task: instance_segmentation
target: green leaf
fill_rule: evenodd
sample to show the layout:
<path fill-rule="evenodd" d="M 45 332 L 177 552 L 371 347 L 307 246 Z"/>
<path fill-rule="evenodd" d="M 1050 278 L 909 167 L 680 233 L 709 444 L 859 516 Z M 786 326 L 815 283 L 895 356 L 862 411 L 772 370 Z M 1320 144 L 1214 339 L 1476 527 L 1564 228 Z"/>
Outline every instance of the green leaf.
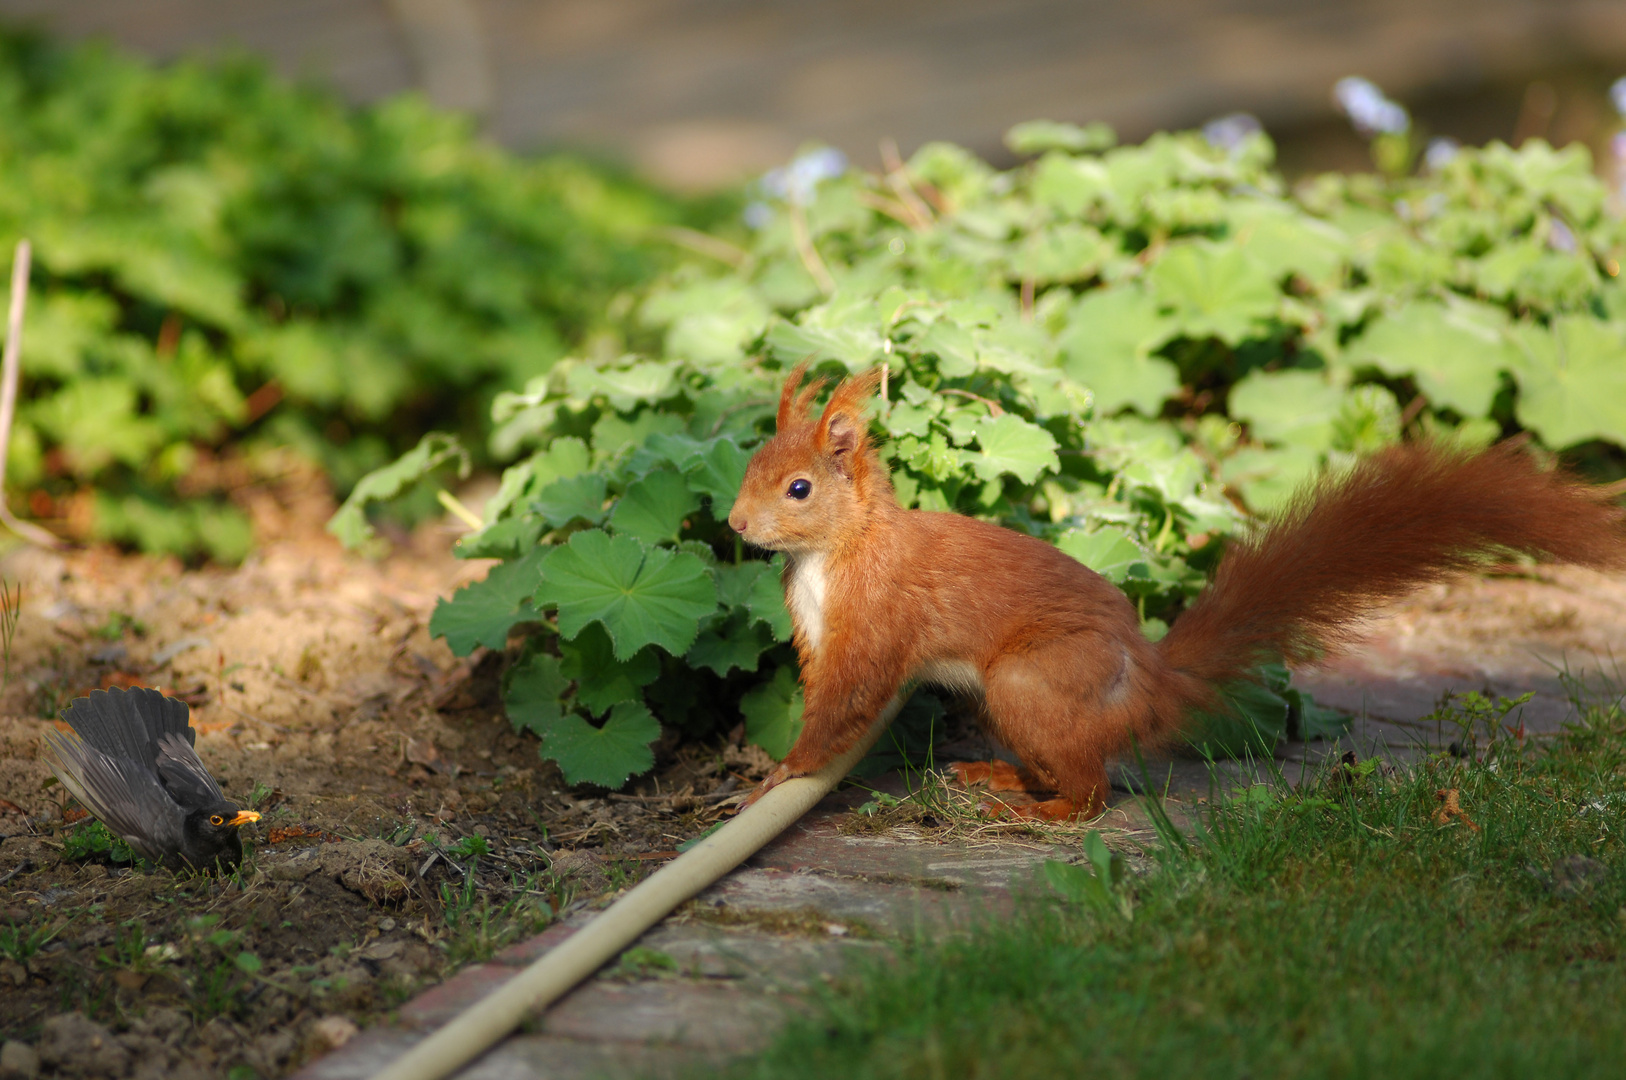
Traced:
<path fill-rule="evenodd" d="M 234 959 L 234 966 L 240 971 L 252 976 L 257 974 L 262 970 L 263 962 L 254 952 L 243 951 L 238 953 Z"/>
<path fill-rule="evenodd" d="M 782 760 L 790 751 L 802 729 L 803 691 L 791 666 L 781 666 L 772 677 L 741 697 L 740 707 L 745 720 L 747 738 L 777 760 Z"/>
<path fill-rule="evenodd" d="M 651 745 L 660 737 L 660 725 L 643 703 L 623 702 L 614 707 L 601 726 L 595 726 L 576 714 L 566 714 L 551 726 L 543 738 L 541 752 L 558 763 L 568 784 L 589 783 L 612 789 L 619 788 L 632 776 L 647 772 L 655 764 Z"/>
<path fill-rule="evenodd" d="M 1031 234 L 1013 253 L 1011 260 L 1011 275 L 1018 280 L 1028 280 L 1040 285 L 1087 280 L 1115 253 L 1116 248 L 1094 229 L 1078 225 L 1064 224 Z"/>
<path fill-rule="evenodd" d="M 681 466 L 691 490 L 710 497 L 711 502 L 710 511 L 713 518 L 720 522 L 725 521 L 739 492 L 751 454 L 729 438 L 718 438 L 707 443 L 699 455 Z"/>
<path fill-rule="evenodd" d="M 487 558 L 517 559 L 537 545 L 544 528 L 544 521 L 534 516 L 527 516 L 505 518 L 459 539 L 454 546 L 453 553 L 459 559 Z"/>
<path fill-rule="evenodd" d="M 1129 536 L 1119 529 L 1104 527 L 1092 532 L 1073 530 L 1063 534 L 1055 543 L 1058 548 L 1114 583 L 1122 583 L 1128 575 L 1131 566 L 1146 562 L 1147 555 Z"/>
<path fill-rule="evenodd" d="M 1306 447 L 1288 444 L 1278 448 L 1264 448 L 1250 447 L 1239 450 L 1222 463 L 1221 474 L 1226 484 L 1240 491 L 1250 510 L 1256 513 L 1266 514 L 1287 500 L 1306 482 L 1315 476 L 1322 460 L 1321 454 Z"/>
<path fill-rule="evenodd" d="M 678 363 L 640 362 L 625 368 L 600 367 L 588 364 L 579 364 L 570 368 L 567 377 L 570 392 L 575 397 L 588 400 L 598 397 L 604 397 L 617 412 L 631 413 L 641 404 L 655 404 L 670 397 L 680 389 L 677 382 Z"/>
<path fill-rule="evenodd" d="M 970 464 L 978 476 L 985 481 L 992 481 L 1005 474 L 1013 475 L 1026 484 L 1032 484 L 1042 472 L 1053 471 L 1059 467 L 1056 440 L 1048 431 L 1011 413 L 980 421 L 976 427 L 976 435 L 981 453 L 971 457 Z"/>
<path fill-rule="evenodd" d="M 789 641 L 793 633 L 788 612 L 785 606 L 781 578 L 784 556 L 778 554 L 771 563 L 750 559 L 737 565 L 720 564 L 715 571 L 720 603 L 726 608 L 746 608 L 756 622 L 766 625 L 772 632 L 776 641 Z"/>
<path fill-rule="evenodd" d="M 618 533 L 635 536 L 651 545 L 663 541 L 676 541 L 683 526 L 684 519 L 700 507 L 700 498 L 691 491 L 684 478 L 673 472 L 657 469 L 628 487 L 611 512 L 609 523 Z"/>
<path fill-rule="evenodd" d="M 696 638 L 699 621 L 716 610 L 716 590 L 705 564 L 691 553 L 647 547 L 631 536 L 613 536 L 596 529 L 575 533 L 566 544 L 555 548 L 541 561 L 542 584 L 535 594 L 538 605 L 557 605 L 560 634 L 573 640 L 589 622 L 599 621 L 609 633 L 617 660 L 628 660 L 645 645 L 657 644 L 676 656 L 684 654 Z"/>
<path fill-rule="evenodd" d="M 825 360 L 838 360 L 851 371 L 863 370 L 882 357 L 882 338 L 878 329 L 854 326 L 842 327 L 820 327 L 800 325 L 780 321 L 767 333 L 766 342 L 772 355 L 783 363 L 793 364 L 809 358 L 815 363 Z"/>
<path fill-rule="evenodd" d="M 745 672 L 757 671 L 760 655 L 774 644 L 773 632 L 745 610 L 738 610 L 718 625 L 701 632 L 684 659 L 692 666 L 708 668 L 724 678 L 735 668 Z"/>
<path fill-rule="evenodd" d="M 685 429 L 684 418 L 678 415 L 653 409 L 643 409 L 631 421 L 613 412 L 606 412 L 592 427 L 592 441 L 595 460 L 603 462 L 650 442 L 676 436 Z"/>
<path fill-rule="evenodd" d="M 1390 376 L 1412 376 L 1422 392 L 1435 407 L 1448 408 L 1467 418 L 1486 416 L 1500 384 L 1500 372 L 1517 367 L 1518 357 L 1500 332 L 1472 309 L 1461 305 L 1449 307 L 1430 300 L 1416 300 L 1375 321 L 1347 350 L 1345 361 L 1350 364 L 1371 363 Z"/>
<path fill-rule="evenodd" d="M 1256 199 L 1238 199 L 1227 207 L 1227 217 L 1230 230 L 1240 250 L 1274 282 L 1295 275 L 1322 291 L 1334 289 L 1342 280 L 1350 255 L 1351 244 L 1346 234 L 1286 203 Z"/>
<path fill-rule="evenodd" d="M 769 308 L 745 282 L 735 277 L 701 281 L 667 291 L 657 291 L 643 304 L 642 315 L 648 323 L 667 326 L 665 345 L 667 355 L 691 361 L 703 368 L 744 361 L 744 348 L 764 331 L 772 313 Z"/>
<path fill-rule="evenodd" d="M 1123 889 L 1127 870 L 1124 857 L 1108 849 L 1099 831 L 1092 830 L 1086 834 L 1082 847 L 1089 866 L 1070 864 L 1052 858 L 1043 863 L 1043 876 L 1053 892 L 1063 900 L 1093 909 L 1099 913 L 1132 918 L 1133 911 L 1129 896 Z"/>
<path fill-rule="evenodd" d="M 1256 369 L 1233 386 L 1228 399 L 1228 410 L 1234 418 L 1247 421 L 1256 439 L 1276 443 L 1289 443 L 1320 451 L 1330 446 L 1335 435 L 1335 424 L 1344 406 L 1345 390 L 1331 383 L 1323 372 L 1296 370 L 1269 372 Z"/>
<path fill-rule="evenodd" d="M 454 436 L 431 432 L 422 438 L 414 449 L 392 463 L 367 474 L 356 485 L 349 496 L 327 524 L 327 531 L 336 536 L 346 548 L 356 547 L 375 534 L 366 519 L 364 509 L 369 503 L 395 498 L 405 489 L 449 462 L 456 462 L 459 479 L 467 476 L 471 466 L 469 455 Z"/>
<path fill-rule="evenodd" d="M 567 688 L 569 680 L 562 672 L 560 659 L 538 651 L 527 656 L 508 674 L 504 695 L 504 707 L 515 732 L 527 731 L 544 738 L 559 722 L 564 713 L 561 699 Z"/>
<path fill-rule="evenodd" d="M 1220 706 L 1217 710 L 1193 713 L 1183 733 L 1188 743 L 1200 753 L 1217 757 L 1269 756 L 1278 742 L 1287 736 L 1289 705 L 1282 693 L 1264 683 L 1242 680 L 1220 688 Z"/>
<path fill-rule="evenodd" d="M 1180 384 L 1178 370 L 1171 362 L 1148 355 L 1176 332 L 1172 323 L 1158 313 L 1156 301 L 1138 286 L 1101 289 L 1088 293 L 1076 304 L 1060 343 L 1067 375 L 1094 393 L 1097 416 L 1109 416 L 1128 406 L 1147 416 L 1158 416 L 1165 401 L 1177 394 Z"/>
<path fill-rule="evenodd" d="M 1172 309 L 1172 316 L 1184 336 L 1195 338 L 1215 337 L 1232 346 L 1259 332 L 1261 323 L 1275 314 L 1281 294 L 1269 272 L 1247 256 L 1240 247 L 1202 242 L 1184 242 L 1171 245 L 1151 269 L 1147 277 L 1159 302 Z"/>
<path fill-rule="evenodd" d="M 1289 688 L 1282 692 L 1290 707 L 1290 737 L 1302 741 L 1339 738 L 1348 732 L 1354 719 L 1341 710 L 1319 705 L 1308 692 Z"/>
<path fill-rule="evenodd" d="M 529 599 L 536 590 L 544 552 L 534 548 L 521 559 L 493 566 L 485 579 L 461 588 L 449 598 L 438 600 L 428 628 L 432 637 L 444 637 L 455 655 L 467 655 L 479 644 L 499 651 L 505 647 L 509 630 L 518 623 L 537 620 L 540 616 Z"/>
<path fill-rule="evenodd" d="M 589 454 L 586 445 L 581 439 L 571 436 L 555 439 L 546 450 L 538 451 L 525 460 L 504 470 L 498 492 L 487 501 L 483 515 L 487 530 L 492 528 L 503 514 L 520 501 L 526 493 L 539 491 L 558 479 L 576 476 L 586 471 L 589 465 Z M 476 533 L 463 538 L 463 545 L 470 545 L 478 541 L 482 533 Z"/>
<path fill-rule="evenodd" d="M 623 701 L 642 700 L 641 690 L 660 676 L 660 661 L 654 652 L 646 647 L 624 662 L 616 659 L 610 637 L 597 623 L 586 626 L 572 641 L 561 641 L 559 646 L 561 658 L 559 670 L 562 676 L 577 683 L 575 701 L 595 714 L 600 713 Z"/>
<path fill-rule="evenodd" d="M 1058 151 L 1052 151 L 1044 156 L 1034 169 L 1031 193 L 1035 203 L 1067 216 L 1081 216 L 1096 202 L 1110 200 L 1113 190 L 1109 171 L 1100 161 L 1091 159 L 1079 160 Z"/>
<path fill-rule="evenodd" d="M 1037 155 L 1049 150 L 1061 150 L 1078 153 L 1110 149 L 1116 142 L 1116 136 L 1111 127 L 1098 121 L 1082 127 L 1074 124 L 1045 120 L 1035 120 L 1017 124 L 1007 131 L 1004 138 L 1006 146 L 1014 153 L 1022 155 Z"/>
<path fill-rule="evenodd" d="M 1558 450 L 1595 438 L 1626 446 L 1626 327 L 1585 316 L 1560 316 L 1548 330 L 1529 324 L 1519 326 L 1514 338 L 1524 351 L 1524 362 L 1514 371 L 1521 392 L 1514 409 L 1520 424 L 1538 433 L 1547 446 Z"/>
<path fill-rule="evenodd" d="M 552 527 L 560 528 L 576 520 L 584 520 L 595 525 L 604 519 L 607 488 L 605 477 L 598 473 L 586 473 L 557 480 L 543 488 L 534 502 L 533 507 L 537 514 Z"/>

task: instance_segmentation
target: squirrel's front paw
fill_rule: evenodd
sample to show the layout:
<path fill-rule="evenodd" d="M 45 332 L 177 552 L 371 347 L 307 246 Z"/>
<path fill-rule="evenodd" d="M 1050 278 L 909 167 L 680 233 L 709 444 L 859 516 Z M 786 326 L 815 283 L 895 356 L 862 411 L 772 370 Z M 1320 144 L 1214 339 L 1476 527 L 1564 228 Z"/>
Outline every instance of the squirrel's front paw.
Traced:
<path fill-rule="evenodd" d="M 800 774 L 794 772 L 784 764 L 780 764 L 763 779 L 740 806 L 741 810 L 755 803 L 770 790 L 782 782 Z"/>

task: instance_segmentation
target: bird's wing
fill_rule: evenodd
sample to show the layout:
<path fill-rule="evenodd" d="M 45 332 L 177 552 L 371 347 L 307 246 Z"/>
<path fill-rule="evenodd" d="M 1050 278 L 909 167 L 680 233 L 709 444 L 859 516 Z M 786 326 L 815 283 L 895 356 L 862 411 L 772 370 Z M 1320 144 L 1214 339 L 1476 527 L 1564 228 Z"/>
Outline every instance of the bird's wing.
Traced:
<path fill-rule="evenodd" d="M 187 741 L 175 734 L 166 734 L 159 739 L 156 767 L 164 785 L 182 807 L 189 810 L 225 802 L 224 794 Z"/>
<path fill-rule="evenodd" d="M 185 703 L 148 688 L 134 688 L 126 690 L 95 690 L 84 698 L 75 699 L 60 715 L 85 742 L 108 756 L 154 766 L 158 754 L 158 741 L 167 734 L 178 735 L 190 745 L 195 737 L 188 723 L 189 712 Z"/>
<path fill-rule="evenodd" d="M 45 732 L 46 759 L 54 774 L 84 807 L 141 855 L 155 862 L 180 849 L 184 836 L 184 812 L 165 792 L 158 779 L 137 762 L 111 757 L 74 735 L 52 729 Z"/>

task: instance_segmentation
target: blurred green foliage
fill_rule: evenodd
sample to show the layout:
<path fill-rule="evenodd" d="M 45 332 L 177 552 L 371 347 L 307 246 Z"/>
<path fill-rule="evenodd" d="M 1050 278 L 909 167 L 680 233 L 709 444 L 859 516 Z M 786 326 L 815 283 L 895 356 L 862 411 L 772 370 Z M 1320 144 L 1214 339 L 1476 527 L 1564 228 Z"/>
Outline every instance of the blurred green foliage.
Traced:
<path fill-rule="evenodd" d="M 765 178 L 744 228 L 644 290 L 627 329 L 659 337 L 650 352 L 573 357 L 493 403 L 493 453 L 517 458 L 459 554 L 504 559 L 487 579 L 442 602 L 430 627 L 460 651 L 505 645 L 512 630 L 532 628 L 506 687 L 509 714 L 571 778 L 613 785 L 650 767 L 655 718 L 689 735 L 745 720 L 747 737 L 779 755 L 795 740 L 802 704 L 775 565 L 740 547 L 724 520 L 751 451 L 771 432 L 773 405 L 786 370 L 804 358 L 832 377 L 885 363 L 891 375 L 874 420 L 904 504 L 973 514 L 1046 538 L 1125 589 L 1155 639 L 1195 592 L 1246 510 L 1267 514 L 1312 474 L 1414 433 L 1481 445 L 1523 427 L 1550 449 L 1577 449 L 1618 467 L 1626 429 L 1626 291 L 1618 281 L 1626 235 L 1581 147 L 1464 150 L 1426 176 L 1322 176 L 1288 191 L 1266 135 L 1244 127 L 1225 139 L 1183 132 L 1120 147 L 1104 128 L 1038 122 L 1012 131 L 1011 147 L 1032 160 L 1001 172 L 954 145 L 929 144 L 887 176 L 832 167 L 829 152 L 810 154 Z M 1309 737 L 1339 727 L 1276 667 L 1226 695 L 1230 713 L 1201 718 L 1192 741 L 1204 753 L 1259 753 L 1290 731 Z M 359 504 L 333 526 L 358 541 Z"/>
<path fill-rule="evenodd" d="M 467 121 L 408 96 L 358 111 L 324 90 L 279 79 L 251 60 L 187 61 L 161 70 L 96 45 L 66 47 L 28 35 L 0 34 L 0 266 L 21 235 L 35 243 L 35 274 L 23 350 L 24 396 L 11 451 L 12 493 L 29 492 L 37 508 L 94 491 L 87 535 L 189 556 L 240 559 L 251 541 L 246 519 L 204 468 L 225 450 L 289 444 L 325 466 L 341 493 L 434 427 L 462 433 L 482 447 L 492 397 L 546 372 L 559 357 L 590 342 L 615 294 L 655 272 L 668 249 L 651 232 L 685 218 L 682 204 L 612 171 L 569 157 L 518 159 L 477 138 Z"/>

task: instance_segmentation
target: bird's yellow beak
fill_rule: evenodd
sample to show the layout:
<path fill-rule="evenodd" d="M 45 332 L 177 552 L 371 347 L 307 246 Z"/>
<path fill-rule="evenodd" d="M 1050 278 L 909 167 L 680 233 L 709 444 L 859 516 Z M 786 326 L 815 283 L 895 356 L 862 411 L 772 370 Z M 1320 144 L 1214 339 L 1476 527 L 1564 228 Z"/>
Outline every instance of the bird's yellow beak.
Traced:
<path fill-rule="evenodd" d="M 245 810 L 239 812 L 236 816 L 227 821 L 225 825 L 232 826 L 240 826 L 259 821 L 261 817 L 260 813 L 250 810 Z"/>

